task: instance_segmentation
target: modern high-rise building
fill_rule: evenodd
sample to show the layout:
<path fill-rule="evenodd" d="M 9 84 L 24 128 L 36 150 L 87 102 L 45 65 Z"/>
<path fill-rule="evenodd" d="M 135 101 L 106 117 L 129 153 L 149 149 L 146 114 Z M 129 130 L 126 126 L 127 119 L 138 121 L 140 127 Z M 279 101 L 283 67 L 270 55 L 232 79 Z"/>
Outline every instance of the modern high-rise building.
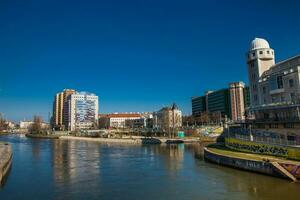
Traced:
<path fill-rule="evenodd" d="M 206 97 L 207 101 L 206 103 L 207 111 L 211 112 L 209 113 L 214 113 L 218 112 L 224 117 L 226 116 L 230 118 L 231 117 L 230 108 L 230 100 L 229 91 L 226 87 L 226 89 L 222 89 L 215 91 L 210 91 L 206 93 Z"/>
<path fill-rule="evenodd" d="M 192 97 L 192 114 L 193 116 L 197 116 L 201 115 L 201 113 L 206 111 L 206 98 L 205 96 L 202 96 L 198 97 Z"/>
<path fill-rule="evenodd" d="M 98 98 L 99 97 L 94 94 L 85 92 L 77 92 L 74 94 L 72 94 L 68 96 L 68 125 L 68 129 L 72 131 L 84 129 L 97 128 L 98 124 Z"/>
<path fill-rule="evenodd" d="M 235 82 L 230 84 L 229 83 L 229 88 L 226 88 L 214 91 L 210 91 L 206 92 L 204 96 L 196 97 L 192 97 L 192 115 L 197 118 L 198 117 L 205 113 L 213 114 L 217 114 L 221 119 L 226 117 L 232 119 L 233 121 L 237 121 L 244 120 L 245 116 L 245 108 L 249 106 L 249 90 L 243 82 Z"/>
<path fill-rule="evenodd" d="M 63 92 L 57 93 L 54 98 L 53 108 L 52 123 L 51 121 L 52 127 L 53 128 L 63 130 L 67 128 L 68 124 L 68 118 L 67 113 L 68 115 L 67 108 L 67 100 L 68 96 L 75 93 L 75 90 L 71 89 L 64 89 Z"/>
<path fill-rule="evenodd" d="M 244 92 L 245 84 L 242 82 L 235 82 L 229 84 L 230 99 L 231 107 L 231 119 L 234 121 L 241 121 L 245 119 L 245 107 Z"/>

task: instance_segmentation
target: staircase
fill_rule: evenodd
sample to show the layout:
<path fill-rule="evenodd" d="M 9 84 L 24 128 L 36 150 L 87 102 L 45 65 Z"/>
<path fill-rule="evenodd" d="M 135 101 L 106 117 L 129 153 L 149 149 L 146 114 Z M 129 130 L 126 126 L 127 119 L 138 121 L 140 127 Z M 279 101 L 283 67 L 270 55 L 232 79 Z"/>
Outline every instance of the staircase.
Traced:
<path fill-rule="evenodd" d="M 289 178 L 295 182 L 298 182 L 297 178 L 293 176 L 290 172 L 283 167 L 277 162 L 271 162 L 272 165 L 278 170 L 279 170 L 280 173 Z"/>

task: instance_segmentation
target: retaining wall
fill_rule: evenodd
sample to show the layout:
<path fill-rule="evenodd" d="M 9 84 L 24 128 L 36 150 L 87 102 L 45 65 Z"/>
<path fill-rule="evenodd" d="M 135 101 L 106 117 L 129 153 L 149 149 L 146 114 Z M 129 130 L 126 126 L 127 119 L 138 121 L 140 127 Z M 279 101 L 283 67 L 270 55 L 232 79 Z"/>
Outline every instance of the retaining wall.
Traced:
<path fill-rule="evenodd" d="M 259 161 L 246 159 L 237 158 L 219 154 L 211 151 L 205 147 L 204 152 L 204 159 L 214 163 L 231 167 L 249 171 L 265 174 L 278 177 L 285 178 L 287 177 L 278 172 L 270 162 Z"/>
<path fill-rule="evenodd" d="M 2 184 L 4 180 L 4 179 L 7 175 L 11 166 L 12 162 L 12 149 L 10 145 L 9 144 L 1 143 L 0 144 L 0 184 Z"/>

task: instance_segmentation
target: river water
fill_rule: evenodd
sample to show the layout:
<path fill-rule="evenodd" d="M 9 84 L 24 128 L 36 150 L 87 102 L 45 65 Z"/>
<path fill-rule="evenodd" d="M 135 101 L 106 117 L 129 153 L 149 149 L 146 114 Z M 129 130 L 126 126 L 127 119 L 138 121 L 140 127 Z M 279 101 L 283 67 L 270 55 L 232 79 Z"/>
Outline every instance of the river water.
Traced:
<path fill-rule="evenodd" d="M 0 141 L 9 142 L 13 148 L 13 164 L 9 175 L 5 183 L 0 189 L 0 199 L 28 199 L 32 200 L 65 199 L 79 200 L 92 199 L 122 199 L 126 200 L 139 199 L 145 200 L 164 199 L 260 199 L 300 199 L 300 185 L 286 180 L 248 172 L 233 169 L 212 164 L 200 159 L 195 159 L 195 152 L 201 152 L 202 146 L 181 144 L 175 145 L 147 145 L 103 144 L 94 142 L 76 141 L 31 139 L 16 135 L 0 137 Z"/>

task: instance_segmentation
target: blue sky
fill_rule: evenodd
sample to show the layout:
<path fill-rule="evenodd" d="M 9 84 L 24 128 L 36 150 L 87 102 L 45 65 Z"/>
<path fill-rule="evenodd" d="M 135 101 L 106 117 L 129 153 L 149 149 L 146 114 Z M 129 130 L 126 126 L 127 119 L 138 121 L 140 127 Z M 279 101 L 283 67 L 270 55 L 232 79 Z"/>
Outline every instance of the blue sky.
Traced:
<path fill-rule="evenodd" d="M 0 0 L 0 112 L 10 120 L 30 119 L 35 114 L 42 115 L 47 121 L 48 113 L 52 111 L 52 103 L 54 94 L 66 88 L 94 92 L 100 97 L 100 113 L 117 112 L 154 111 L 175 101 L 186 115 L 191 113 L 191 97 L 202 95 L 204 91 L 227 87 L 229 82 L 242 80 L 248 83 L 245 59 L 245 54 L 253 37 L 265 37 L 275 50 L 276 62 L 300 53 L 300 15 L 299 10 L 300 2 L 294 1 L 211 1 L 142 0 L 138 1 L 122 0 L 69 1 L 63 0 L 30 0 L 26 1 Z"/>

